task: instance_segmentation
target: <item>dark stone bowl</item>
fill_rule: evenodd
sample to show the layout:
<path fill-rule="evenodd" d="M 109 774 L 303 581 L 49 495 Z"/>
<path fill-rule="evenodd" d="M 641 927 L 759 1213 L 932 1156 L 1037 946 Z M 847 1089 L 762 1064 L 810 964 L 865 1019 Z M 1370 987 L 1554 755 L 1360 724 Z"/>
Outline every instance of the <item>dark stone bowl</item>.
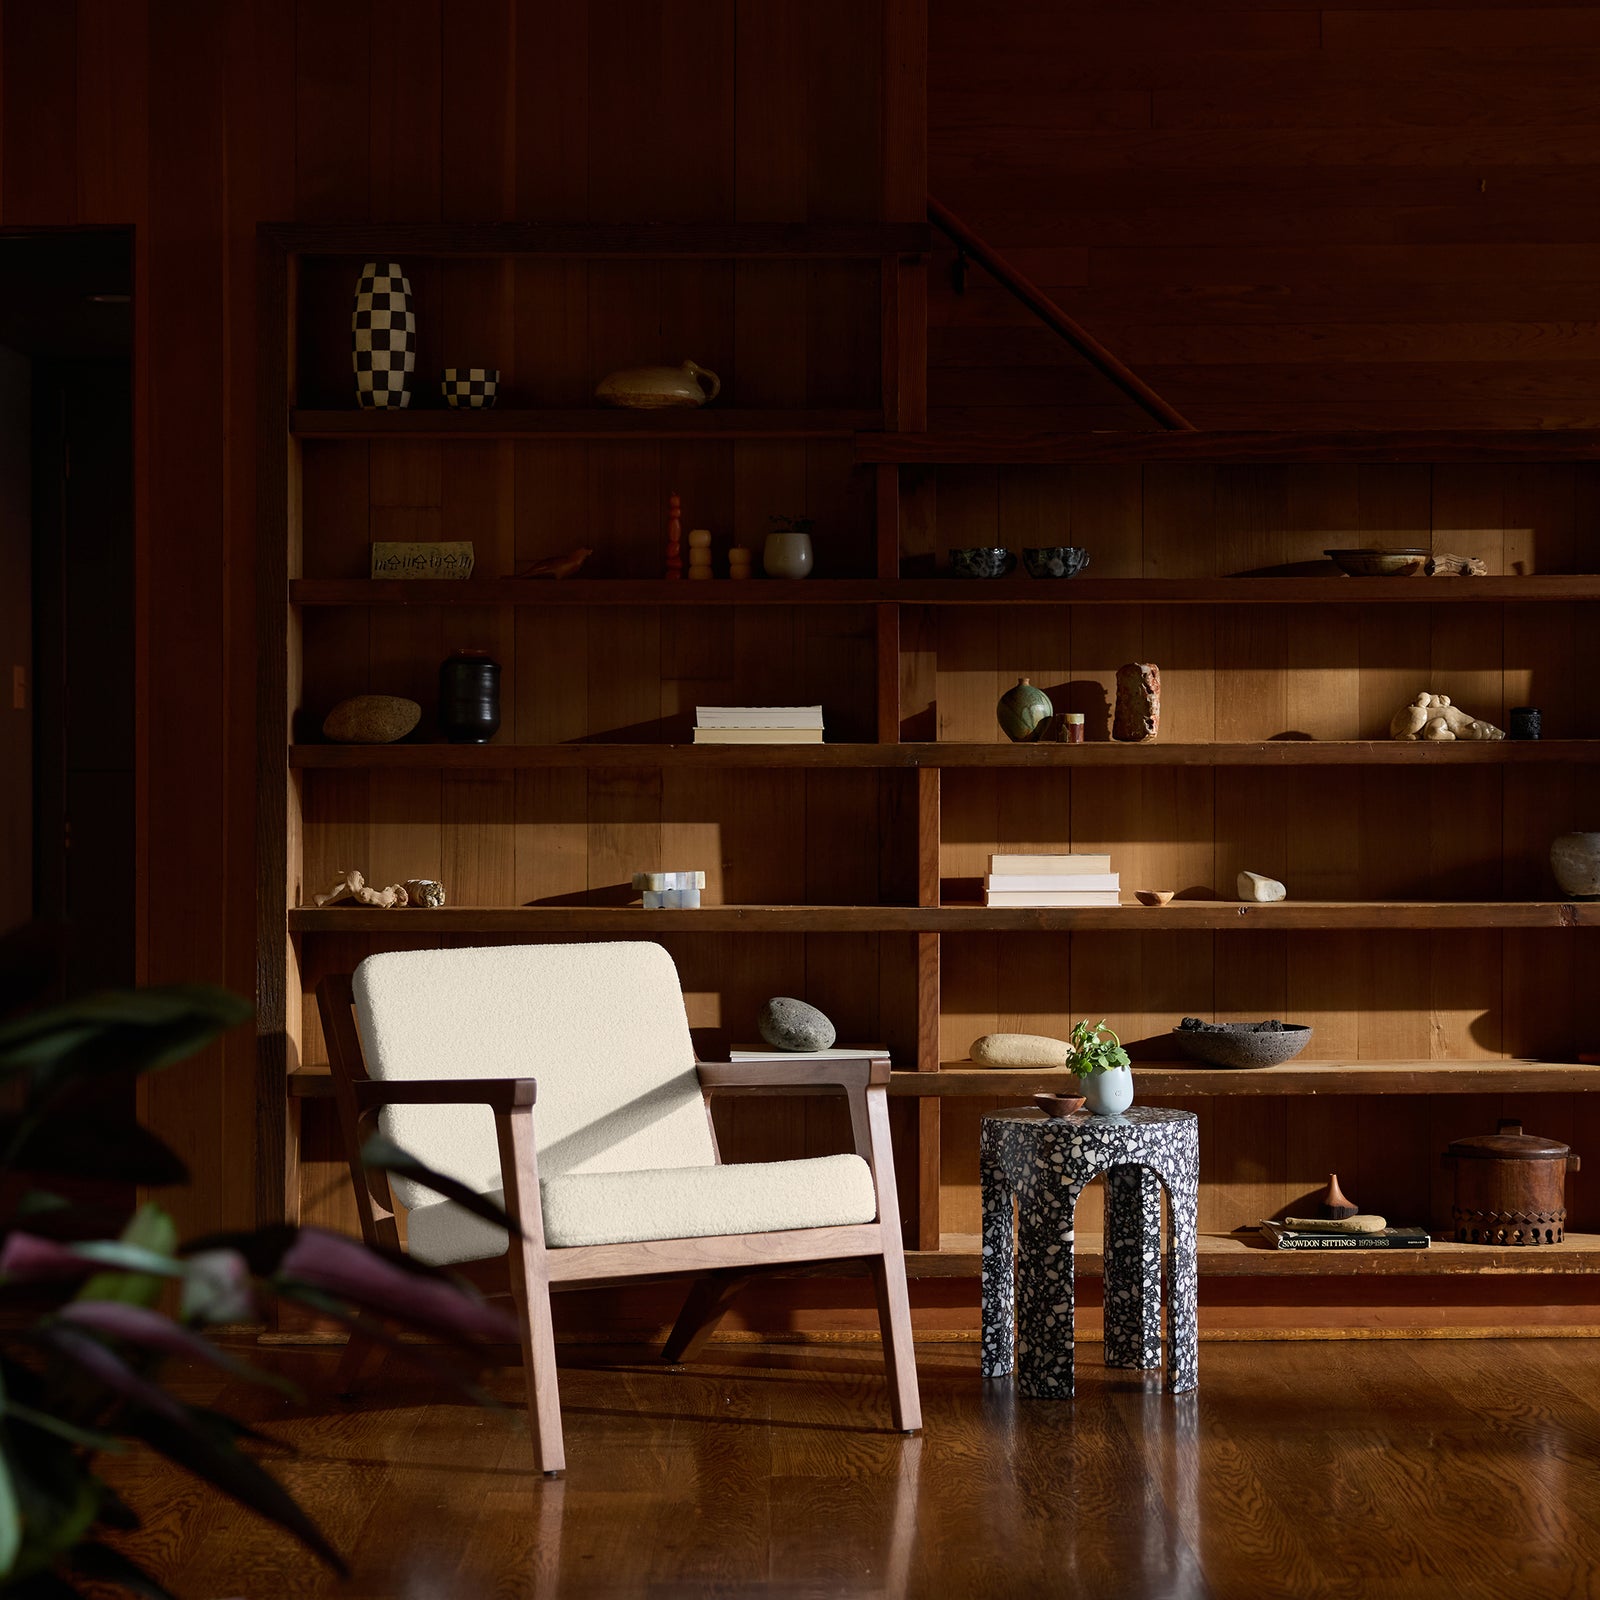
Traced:
<path fill-rule="evenodd" d="M 1030 576 L 1037 579 L 1062 578 L 1069 579 L 1076 576 L 1089 565 L 1090 554 L 1087 549 L 1079 547 L 1036 547 L 1023 549 L 1023 562 Z"/>
<path fill-rule="evenodd" d="M 1261 1023 L 1208 1025 L 1202 1030 L 1174 1028 L 1171 1036 L 1185 1055 L 1209 1065 L 1230 1068 L 1250 1068 L 1276 1065 L 1295 1058 L 1309 1043 L 1313 1030 L 1308 1026 L 1279 1024 L 1275 1029 Z"/>
<path fill-rule="evenodd" d="M 950 569 L 955 576 L 967 578 L 996 578 L 1008 575 L 1016 567 L 1016 557 L 1009 549 L 1002 547 L 963 547 L 949 549 Z"/>

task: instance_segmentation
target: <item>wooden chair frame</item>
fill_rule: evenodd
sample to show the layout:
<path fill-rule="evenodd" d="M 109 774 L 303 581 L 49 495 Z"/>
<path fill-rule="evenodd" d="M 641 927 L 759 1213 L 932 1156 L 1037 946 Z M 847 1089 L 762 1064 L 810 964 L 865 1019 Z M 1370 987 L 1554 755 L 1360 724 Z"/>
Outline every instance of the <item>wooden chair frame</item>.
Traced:
<path fill-rule="evenodd" d="M 699 1060 L 695 1064 L 710 1121 L 710 1097 L 717 1092 L 773 1088 L 802 1093 L 846 1092 L 855 1148 L 871 1169 L 877 1204 L 876 1220 L 867 1223 L 745 1234 L 550 1248 L 544 1242 L 534 1121 L 536 1084 L 534 1079 L 371 1079 L 366 1072 L 349 975 L 330 975 L 316 989 L 332 1072 L 336 1106 L 364 1239 L 374 1247 L 400 1249 L 395 1203 L 387 1175 L 364 1167 L 360 1151 L 379 1109 L 387 1105 L 483 1104 L 495 1115 L 506 1210 L 523 1232 L 504 1256 L 452 1268 L 489 1293 L 510 1293 L 517 1312 L 536 1465 L 548 1475 L 566 1467 L 549 1295 L 555 1291 L 685 1274 L 698 1275 L 662 1352 L 667 1362 L 687 1361 L 698 1353 L 739 1290 L 758 1272 L 797 1263 L 849 1259 L 867 1260 L 874 1281 L 894 1426 L 905 1433 L 920 1430 L 921 1417 L 887 1107 L 888 1061 L 879 1059 L 745 1063 Z M 354 1334 L 338 1373 L 343 1389 L 352 1390 L 377 1346 Z"/>

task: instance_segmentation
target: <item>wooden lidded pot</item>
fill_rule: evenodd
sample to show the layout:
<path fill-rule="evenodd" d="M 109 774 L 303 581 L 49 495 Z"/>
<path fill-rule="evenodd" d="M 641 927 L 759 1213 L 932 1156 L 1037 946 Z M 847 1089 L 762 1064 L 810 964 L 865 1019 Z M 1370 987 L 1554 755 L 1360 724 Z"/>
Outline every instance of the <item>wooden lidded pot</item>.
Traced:
<path fill-rule="evenodd" d="M 1519 1120 L 1500 1120 L 1495 1134 L 1474 1135 L 1453 1141 L 1442 1158 L 1455 1171 L 1453 1219 L 1456 1242 L 1503 1246 L 1534 1246 L 1563 1242 L 1565 1218 L 1565 1174 L 1579 1169 L 1579 1159 L 1564 1142 L 1524 1134 Z"/>

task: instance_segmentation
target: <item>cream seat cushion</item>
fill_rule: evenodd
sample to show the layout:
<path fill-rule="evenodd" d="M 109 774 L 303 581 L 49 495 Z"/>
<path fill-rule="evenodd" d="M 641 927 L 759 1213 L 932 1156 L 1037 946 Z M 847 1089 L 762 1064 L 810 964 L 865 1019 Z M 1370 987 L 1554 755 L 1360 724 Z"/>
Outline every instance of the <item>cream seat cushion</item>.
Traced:
<path fill-rule="evenodd" d="M 559 1247 L 748 1233 L 871 1222 L 877 1213 L 870 1168 L 859 1156 L 847 1154 L 790 1161 L 559 1176 L 540 1183 L 546 1244 Z M 408 1250 L 420 1260 L 442 1266 L 499 1255 L 507 1248 L 504 1231 L 449 1202 L 436 1202 L 411 1209 L 407 1230 Z M 503 1193 L 496 1190 L 489 1197 L 503 1205 Z"/>

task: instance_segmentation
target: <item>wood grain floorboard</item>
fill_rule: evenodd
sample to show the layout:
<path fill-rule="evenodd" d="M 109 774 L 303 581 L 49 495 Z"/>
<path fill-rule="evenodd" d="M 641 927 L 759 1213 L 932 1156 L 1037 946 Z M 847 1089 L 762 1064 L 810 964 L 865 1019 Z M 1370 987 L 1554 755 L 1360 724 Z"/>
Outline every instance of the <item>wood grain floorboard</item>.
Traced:
<path fill-rule="evenodd" d="M 559 1596 L 990 1597 L 1059 1594 L 1098 1600 L 1532 1600 L 1600 1595 L 1600 1344 L 1585 1340 L 1208 1344 L 1198 1392 L 1169 1397 L 1153 1376 L 1104 1369 L 1097 1346 L 1084 1346 L 1075 1403 L 1025 1402 L 1007 1381 L 981 1382 L 972 1345 L 927 1345 L 918 1352 L 927 1428 L 915 1439 L 892 1435 L 876 1349 L 712 1346 L 707 1361 L 671 1369 L 634 1349 L 566 1351 L 562 1376 L 571 1469 L 560 1481 L 535 1476 L 513 1369 L 488 1377 L 505 1410 L 474 1407 L 419 1373 L 389 1365 L 356 1402 L 328 1399 L 334 1355 L 278 1350 L 260 1356 L 303 1386 L 301 1402 L 209 1373 L 179 1373 L 183 1397 L 240 1414 L 295 1451 L 270 1463 L 349 1557 L 353 1578 L 343 1585 L 276 1532 L 144 1454 L 115 1462 L 111 1476 L 148 1519 L 127 1548 L 184 1596 L 262 1595 L 380 1600 L 537 1600 Z"/>

